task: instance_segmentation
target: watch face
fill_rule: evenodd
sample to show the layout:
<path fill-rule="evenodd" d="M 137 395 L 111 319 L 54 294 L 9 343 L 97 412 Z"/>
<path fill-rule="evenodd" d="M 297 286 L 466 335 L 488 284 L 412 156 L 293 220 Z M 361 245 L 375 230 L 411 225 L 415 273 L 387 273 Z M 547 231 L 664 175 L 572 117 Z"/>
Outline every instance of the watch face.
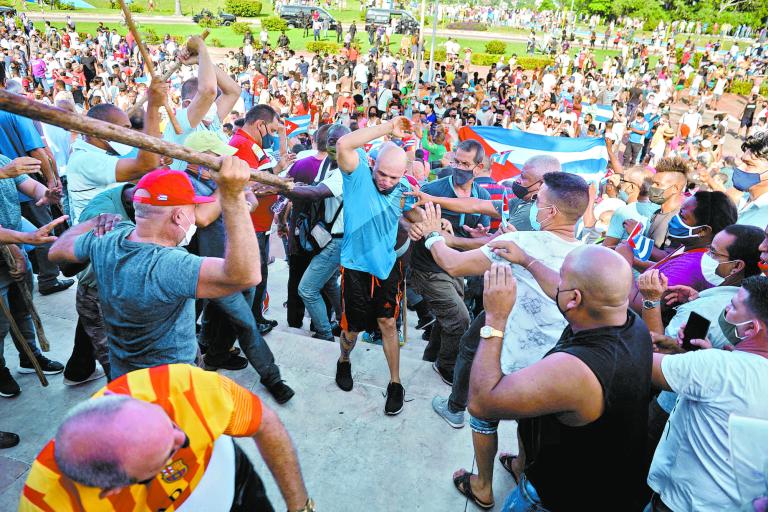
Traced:
<path fill-rule="evenodd" d="M 485 326 L 481 328 L 480 333 L 481 337 L 482 337 L 486 338 L 491 336 L 492 330 L 493 329 L 489 326 Z"/>

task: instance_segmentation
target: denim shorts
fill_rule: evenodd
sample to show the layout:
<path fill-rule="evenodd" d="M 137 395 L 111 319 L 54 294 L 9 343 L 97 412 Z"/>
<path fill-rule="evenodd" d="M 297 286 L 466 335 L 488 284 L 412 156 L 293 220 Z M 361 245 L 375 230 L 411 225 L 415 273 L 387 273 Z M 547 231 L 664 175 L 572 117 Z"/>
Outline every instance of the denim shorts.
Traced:
<path fill-rule="evenodd" d="M 496 435 L 499 423 L 499 420 L 490 420 L 475 418 L 474 416 L 470 415 L 469 425 L 473 432 L 485 435 Z"/>
<path fill-rule="evenodd" d="M 502 512 L 547 512 L 547 509 L 542 506 L 541 501 L 535 489 L 525 475 L 521 474 L 518 485 L 513 490 L 506 499 L 501 509 Z"/>

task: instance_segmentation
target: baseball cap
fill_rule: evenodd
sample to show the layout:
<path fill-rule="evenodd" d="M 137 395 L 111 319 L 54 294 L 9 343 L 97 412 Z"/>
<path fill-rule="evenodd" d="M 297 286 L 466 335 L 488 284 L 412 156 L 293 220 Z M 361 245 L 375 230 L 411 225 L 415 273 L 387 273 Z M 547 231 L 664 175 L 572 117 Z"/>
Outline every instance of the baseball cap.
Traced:
<path fill-rule="evenodd" d="M 184 145 L 193 150 L 201 152 L 212 152 L 220 156 L 230 156 L 235 154 L 237 149 L 227 144 L 223 141 L 213 132 L 206 130 L 199 130 L 189 135 L 185 140 Z"/>
<path fill-rule="evenodd" d="M 136 186 L 133 199 L 134 202 L 158 206 L 177 206 L 215 202 L 215 197 L 196 196 L 193 186 L 188 176 L 184 172 L 163 168 L 152 171 L 141 178 Z"/>

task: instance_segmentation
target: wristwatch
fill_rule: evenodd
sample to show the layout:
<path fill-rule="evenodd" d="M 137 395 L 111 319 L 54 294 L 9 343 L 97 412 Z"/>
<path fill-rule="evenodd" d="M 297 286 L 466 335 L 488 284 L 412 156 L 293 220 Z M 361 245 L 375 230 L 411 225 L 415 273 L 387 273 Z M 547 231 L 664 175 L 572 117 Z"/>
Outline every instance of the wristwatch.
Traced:
<path fill-rule="evenodd" d="M 431 238 L 438 236 L 440 236 L 440 232 L 436 231 L 431 231 L 433 232 L 428 233 L 424 238 L 425 241 Z"/>
<path fill-rule="evenodd" d="M 504 336 L 504 332 L 496 329 L 490 326 L 486 325 L 480 329 L 480 337 L 486 339 L 494 337 L 503 338 Z"/>
<path fill-rule="evenodd" d="M 659 307 L 661 302 L 660 300 L 643 300 L 642 305 L 644 309 L 653 309 Z"/>

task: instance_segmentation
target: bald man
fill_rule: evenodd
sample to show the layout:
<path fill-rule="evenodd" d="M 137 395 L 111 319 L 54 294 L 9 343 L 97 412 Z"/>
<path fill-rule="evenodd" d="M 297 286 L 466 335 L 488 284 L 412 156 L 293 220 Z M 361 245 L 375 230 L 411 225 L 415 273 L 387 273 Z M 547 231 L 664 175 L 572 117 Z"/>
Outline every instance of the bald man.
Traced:
<path fill-rule="evenodd" d="M 628 309 L 627 293 L 632 281 L 631 269 L 623 258 L 609 249 L 598 246 L 586 246 L 573 250 L 565 259 L 559 273 L 526 253 L 513 242 L 505 242 L 493 250 L 507 261 L 525 266 L 554 303 L 568 323 L 557 344 L 541 361 L 511 374 L 503 375 L 499 362 L 503 332 L 510 312 L 516 305 L 517 283 L 509 266 L 496 264 L 485 274 L 486 333 L 476 355 L 471 373 L 469 410 L 473 416 L 484 418 L 517 419 L 524 460 L 511 461 L 513 468 L 524 468 L 520 474 L 513 473 L 519 484 L 506 500 L 503 510 L 531 510 L 538 506 L 551 510 L 567 510 L 578 504 L 588 505 L 591 510 L 642 510 L 644 495 L 643 455 L 648 404 L 651 394 L 652 347 L 649 331 L 640 318 Z"/>
<path fill-rule="evenodd" d="M 20 512 L 54 510 L 58 512 L 91 511 L 223 511 L 244 512 L 273 510 L 261 480 L 245 454 L 232 437 L 250 437 L 254 439 L 283 496 L 288 510 L 310 512 L 315 509 L 306 492 L 296 454 L 290 438 L 278 416 L 255 395 L 226 377 L 188 365 L 178 364 L 139 370 L 115 380 L 90 399 L 75 406 L 60 425 L 54 439 L 45 446 L 33 464 L 21 497 Z"/>
<path fill-rule="evenodd" d="M 134 158 L 123 158 L 135 150 L 128 145 L 84 135 L 72 144 L 72 152 L 67 165 L 67 185 L 69 197 L 70 217 L 73 225 L 78 223 L 80 215 L 90 201 L 101 192 L 118 183 L 135 181 L 161 164 L 159 155 L 140 149 Z M 144 133 L 160 138 L 160 123 L 161 117 L 159 109 L 164 103 L 167 91 L 167 84 L 153 81 L 149 89 L 149 98 L 146 112 L 144 116 Z M 92 107 L 88 113 L 88 117 L 118 125 L 127 128 L 131 128 L 129 117 L 124 111 L 111 104 L 105 103 Z"/>
<path fill-rule="evenodd" d="M 372 331 L 377 327 L 381 330 L 384 351 L 390 373 L 385 412 L 389 415 L 399 414 L 403 407 L 404 391 L 399 374 L 399 343 L 396 324 L 403 289 L 402 285 L 404 269 L 395 249 L 399 221 L 403 213 L 414 221 L 420 218 L 405 200 L 404 193 L 411 190 L 404 176 L 407 162 L 404 150 L 393 143 L 384 143 L 372 170 L 362 148 L 367 142 L 387 136 L 403 138 L 410 127 L 410 121 L 403 117 L 397 117 L 391 121 L 349 133 L 338 140 L 336 150 L 339 169 L 343 172 L 344 218 L 345 231 L 341 251 L 342 281 L 342 315 L 340 343 L 341 355 L 337 364 L 336 383 L 343 391 L 350 391 L 353 386 L 350 357 L 359 332 Z"/>

